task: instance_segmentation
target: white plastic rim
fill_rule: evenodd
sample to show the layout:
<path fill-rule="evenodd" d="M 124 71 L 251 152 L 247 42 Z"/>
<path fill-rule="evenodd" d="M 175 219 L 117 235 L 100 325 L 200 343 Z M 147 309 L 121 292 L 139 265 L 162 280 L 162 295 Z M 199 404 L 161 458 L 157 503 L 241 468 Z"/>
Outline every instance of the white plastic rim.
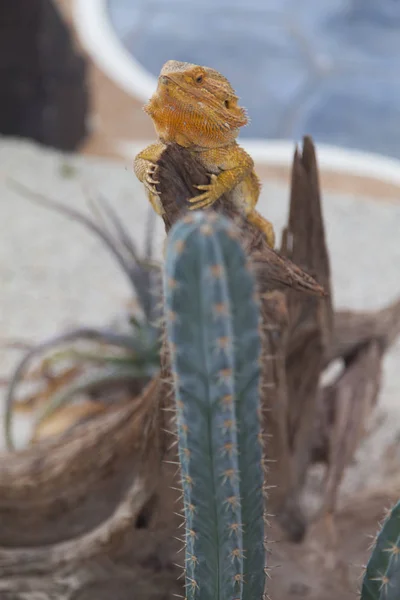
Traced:
<path fill-rule="evenodd" d="M 140 65 L 125 48 L 120 41 L 111 25 L 107 9 L 107 0 L 74 0 L 73 7 L 73 14 L 74 22 L 78 35 L 83 46 L 92 57 L 96 64 L 114 81 L 126 92 L 136 97 L 143 102 L 147 101 L 156 89 L 156 78 Z"/>
<path fill-rule="evenodd" d="M 107 0 L 74 0 L 73 11 L 75 26 L 81 43 L 97 65 L 102 70 L 120 87 L 127 93 L 145 103 L 156 89 L 156 78 L 143 67 L 123 46 L 111 25 L 107 10 Z M 376 179 L 400 187 L 400 160 L 376 154 L 326 145 L 318 144 L 318 161 L 320 169 Z M 246 139 L 240 141 L 256 162 L 277 166 L 288 166 L 292 163 L 295 143 L 288 141 L 276 140 Z M 131 143 L 121 141 L 117 149 L 124 155 L 131 157 L 153 140 L 136 140 Z"/>

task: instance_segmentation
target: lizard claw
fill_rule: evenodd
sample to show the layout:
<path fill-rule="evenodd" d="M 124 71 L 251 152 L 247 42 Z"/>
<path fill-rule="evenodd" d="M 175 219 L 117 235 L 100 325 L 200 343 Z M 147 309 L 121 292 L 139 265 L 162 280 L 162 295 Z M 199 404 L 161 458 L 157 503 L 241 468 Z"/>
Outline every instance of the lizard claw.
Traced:
<path fill-rule="evenodd" d="M 214 198 L 210 197 L 208 193 L 205 193 L 189 200 L 190 203 L 191 201 L 191 206 L 189 206 L 189 210 L 196 210 L 200 208 L 206 208 L 214 204 L 215 200 Z M 195 201 L 195 203 L 192 202 Z"/>
<path fill-rule="evenodd" d="M 191 205 L 188 210 L 195 210 L 201 208 L 206 208 L 210 206 L 218 199 L 219 195 L 216 194 L 216 187 L 215 183 L 218 175 L 213 174 L 209 174 L 211 182 L 208 184 L 194 185 L 195 188 L 200 190 L 205 192 L 187 200 Z"/>
<path fill-rule="evenodd" d="M 205 191 L 206 191 L 213 187 L 214 188 L 216 180 L 217 180 L 217 175 L 212 173 L 207 175 L 210 177 L 210 183 L 208 184 L 198 185 L 194 185 L 194 187 L 200 190 Z M 193 198 L 189 201 L 191 201 L 195 200 L 195 198 Z"/>
<path fill-rule="evenodd" d="M 159 193 L 156 186 L 159 182 L 155 177 L 158 169 L 158 165 L 154 163 L 150 163 L 146 171 L 145 177 L 143 183 L 146 189 L 154 196 L 159 197 Z"/>

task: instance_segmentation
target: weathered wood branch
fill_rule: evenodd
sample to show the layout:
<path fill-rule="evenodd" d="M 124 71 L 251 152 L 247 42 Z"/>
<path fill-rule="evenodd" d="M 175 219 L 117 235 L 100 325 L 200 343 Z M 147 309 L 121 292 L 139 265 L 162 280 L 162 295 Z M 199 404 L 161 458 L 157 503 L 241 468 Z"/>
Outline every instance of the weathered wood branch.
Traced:
<path fill-rule="evenodd" d="M 377 341 L 372 340 L 355 355 L 338 379 L 332 389 L 334 408 L 334 417 L 329 438 L 328 467 L 328 473 L 325 485 L 324 498 L 321 512 L 333 513 L 335 509 L 340 485 L 346 468 L 351 461 L 365 432 L 369 418 L 376 404 L 381 382 L 382 358 L 383 352 Z"/>
<path fill-rule="evenodd" d="M 163 598 L 167 592 L 179 590 L 174 567 L 176 548 L 173 537 L 175 527 L 173 523 L 174 497 L 168 488 L 162 468 L 166 439 L 163 409 L 166 391 L 165 385 L 157 377 L 139 397 L 67 432 L 60 438 L 39 443 L 24 451 L 3 456 L 0 465 L 0 597 L 18 600 L 36 598 L 72 600 L 78 592 L 92 599 L 116 597 L 129 600 L 135 587 L 143 589 L 143 598 Z M 159 577 L 161 563 L 165 571 Z"/>
<path fill-rule="evenodd" d="M 334 314 L 334 321 L 332 341 L 327 350 L 324 363 L 326 365 L 337 359 L 342 359 L 346 360 L 350 357 L 363 346 L 369 344 L 371 340 L 376 340 L 381 347 L 383 351 L 387 351 L 400 334 L 400 300 L 396 300 L 391 304 L 383 309 L 376 311 L 363 312 L 345 311 L 339 311 Z"/>
<path fill-rule="evenodd" d="M 269 472 L 267 485 L 271 486 L 269 497 L 269 510 L 276 515 L 284 528 L 292 539 L 300 540 L 304 535 L 306 524 L 299 504 L 300 486 L 296 484 L 296 480 L 287 427 L 288 409 L 287 373 L 286 369 L 288 320 L 287 302 L 282 290 L 291 289 L 300 306 L 318 306 L 326 301 L 324 288 L 314 279 L 290 260 L 271 249 L 258 229 L 253 225 L 236 209 L 228 193 L 214 205 L 213 209 L 224 214 L 235 222 L 240 230 L 242 243 L 253 265 L 261 298 L 262 327 L 264 334 L 262 383 L 262 404 L 264 411 L 264 432 L 268 437 L 267 448 L 267 459 L 269 463 Z M 158 175 L 160 194 L 165 213 L 163 217 L 167 231 L 189 208 L 188 199 L 196 194 L 195 184 L 207 183 L 208 179 L 205 170 L 187 150 L 171 144 L 160 159 Z M 309 220 L 315 219 L 318 224 L 306 223 L 315 233 L 316 240 L 311 248 L 312 252 L 317 251 L 323 229 L 322 217 L 319 211 L 319 195 L 315 156 L 311 157 L 312 190 L 315 195 L 314 206 L 308 206 L 309 181 L 306 176 L 300 179 L 303 194 L 294 193 L 294 207 L 298 210 L 308 210 Z M 308 458 L 311 451 L 308 437 L 304 460 Z M 329 279 L 321 267 L 320 272 L 329 286 Z M 314 430 L 311 422 L 306 432 L 308 436 Z M 298 173 L 299 158 L 296 153 L 295 164 Z M 298 198 L 305 205 L 298 207 Z M 294 184 L 296 191 L 299 186 L 297 180 Z M 318 374 L 320 369 L 319 362 L 316 366 Z"/>
<path fill-rule="evenodd" d="M 329 295 L 322 301 L 315 297 L 296 294 L 290 291 L 286 291 L 289 319 L 289 329 L 286 353 L 286 369 L 288 404 L 289 438 L 293 457 L 296 488 L 302 488 L 310 461 L 311 446 L 310 441 L 314 426 L 318 385 L 323 366 L 323 357 L 330 344 L 332 329 L 333 311 L 331 297 L 330 267 L 322 212 L 318 170 L 314 146 L 310 138 L 305 138 L 302 152 L 296 150 L 293 163 L 289 218 L 288 225 L 284 233 L 282 251 L 297 264 L 316 277 Z"/>

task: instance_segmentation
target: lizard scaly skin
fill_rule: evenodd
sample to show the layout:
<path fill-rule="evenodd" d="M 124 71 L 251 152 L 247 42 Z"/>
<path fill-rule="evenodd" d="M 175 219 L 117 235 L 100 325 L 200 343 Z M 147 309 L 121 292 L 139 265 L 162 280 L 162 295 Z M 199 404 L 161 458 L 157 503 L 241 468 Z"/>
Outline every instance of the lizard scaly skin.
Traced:
<path fill-rule="evenodd" d="M 248 123 L 245 110 L 238 105 L 238 99 L 228 80 L 216 70 L 192 64 L 170 60 L 163 67 L 160 74 L 156 91 L 144 109 L 153 120 L 159 141 L 149 146 L 137 155 L 134 164 L 135 175 L 144 183 L 149 200 L 157 213 L 162 214 L 163 210 L 156 187 L 157 183 L 157 161 L 168 143 L 174 142 L 186 148 L 195 155 L 208 172 L 210 177 L 210 184 L 196 186 L 202 193 L 188 200 L 191 209 L 208 208 L 226 192 L 231 192 L 234 203 L 246 216 L 248 220 L 258 227 L 265 235 L 269 246 L 274 247 L 275 237 L 272 224 L 261 216 L 255 209 L 260 193 L 260 182 L 254 170 L 253 160 L 238 144 L 236 140 L 240 128 Z"/>

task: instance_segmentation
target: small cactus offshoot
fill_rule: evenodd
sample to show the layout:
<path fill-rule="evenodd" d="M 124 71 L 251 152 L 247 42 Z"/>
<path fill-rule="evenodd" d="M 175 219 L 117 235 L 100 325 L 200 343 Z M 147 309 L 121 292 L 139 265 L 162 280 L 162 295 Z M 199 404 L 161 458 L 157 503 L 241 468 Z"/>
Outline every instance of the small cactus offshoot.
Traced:
<path fill-rule="evenodd" d="M 372 554 L 369 560 L 363 582 L 361 596 L 361 600 L 400 600 L 400 500 L 394 507 L 384 522 L 381 530 L 378 534 Z"/>
<path fill-rule="evenodd" d="M 171 230 L 167 241 L 164 288 L 167 327 L 174 381 L 181 475 L 186 523 L 185 540 L 186 551 L 185 560 L 186 596 L 188 600 L 262 600 L 265 584 L 265 575 L 263 474 L 260 417 L 260 315 L 254 280 L 233 224 L 222 216 L 200 211 L 179 221 Z"/>

